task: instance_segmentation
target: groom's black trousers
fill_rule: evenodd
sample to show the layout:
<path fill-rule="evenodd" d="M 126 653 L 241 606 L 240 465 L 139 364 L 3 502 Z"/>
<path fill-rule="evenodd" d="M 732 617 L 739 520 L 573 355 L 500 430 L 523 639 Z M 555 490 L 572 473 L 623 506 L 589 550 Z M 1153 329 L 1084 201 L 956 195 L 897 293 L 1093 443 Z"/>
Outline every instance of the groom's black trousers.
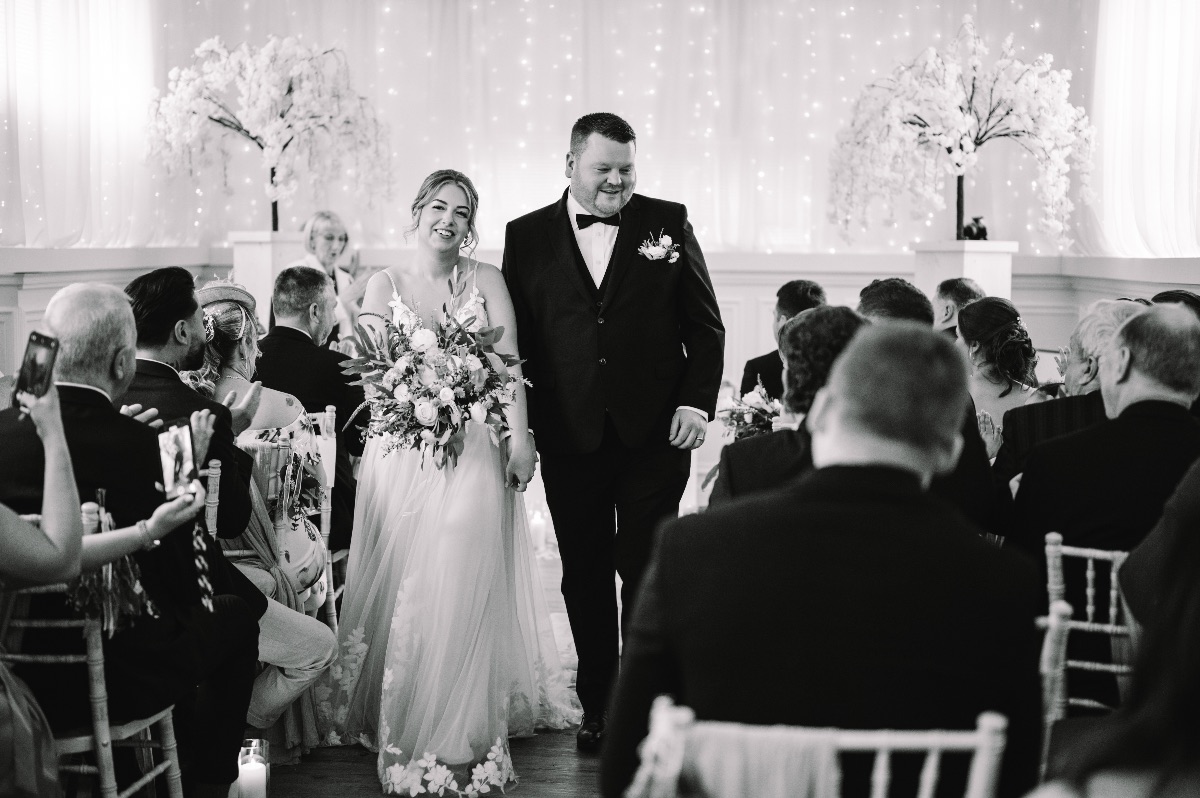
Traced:
<path fill-rule="evenodd" d="M 600 449 L 586 454 L 541 453 L 543 479 L 563 565 L 562 590 L 579 659 L 577 691 L 585 713 L 605 712 L 617 671 L 619 652 L 615 574 L 621 574 L 622 629 L 626 628 L 651 551 L 655 529 L 664 518 L 676 516 L 690 471 L 691 453 L 670 446 L 665 432 L 660 440 L 638 448 L 626 447 L 620 440 L 611 419 L 607 419 Z"/>

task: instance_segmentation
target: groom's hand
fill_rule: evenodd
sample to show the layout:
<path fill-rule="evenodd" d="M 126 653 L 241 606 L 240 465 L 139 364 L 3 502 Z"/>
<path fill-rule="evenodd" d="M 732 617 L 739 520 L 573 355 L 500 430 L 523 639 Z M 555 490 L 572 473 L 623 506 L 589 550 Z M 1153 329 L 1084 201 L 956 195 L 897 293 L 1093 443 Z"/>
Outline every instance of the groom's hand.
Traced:
<path fill-rule="evenodd" d="M 678 408 L 674 414 L 671 425 L 670 444 L 685 451 L 697 448 L 704 442 L 707 425 L 707 420 L 695 411 L 685 408 Z"/>

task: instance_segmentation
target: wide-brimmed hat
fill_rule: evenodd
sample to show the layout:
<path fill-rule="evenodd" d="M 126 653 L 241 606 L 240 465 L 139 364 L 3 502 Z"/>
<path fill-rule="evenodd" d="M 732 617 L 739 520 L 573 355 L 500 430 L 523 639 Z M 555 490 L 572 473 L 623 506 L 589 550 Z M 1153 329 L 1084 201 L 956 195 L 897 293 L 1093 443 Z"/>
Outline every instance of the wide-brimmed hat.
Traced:
<path fill-rule="evenodd" d="M 256 305 L 254 297 L 243 287 L 237 284 L 227 281 L 218 280 L 209 283 L 196 291 L 196 297 L 199 304 L 205 306 L 223 301 L 230 301 L 244 305 L 252 316 L 256 313 Z"/>

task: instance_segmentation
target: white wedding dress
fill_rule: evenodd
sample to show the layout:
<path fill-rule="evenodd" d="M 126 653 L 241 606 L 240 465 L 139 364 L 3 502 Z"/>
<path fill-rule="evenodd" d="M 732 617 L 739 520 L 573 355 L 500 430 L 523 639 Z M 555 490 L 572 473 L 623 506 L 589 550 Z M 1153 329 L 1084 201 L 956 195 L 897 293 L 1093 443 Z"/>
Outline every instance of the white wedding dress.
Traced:
<path fill-rule="evenodd" d="M 378 754 L 378 773 L 385 792 L 417 795 L 415 788 L 452 795 L 491 792 L 515 780 L 508 749 L 508 737 L 530 735 L 538 728 L 565 728 L 580 721 L 579 705 L 562 669 L 536 568 L 521 495 L 504 486 L 504 459 L 483 425 L 469 423 L 464 450 L 457 463 L 440 470 L 417 450 L 399 449 L 385 456 L 379 438 L 368 440 L 362 462 L 339 634 L 339 659 L 318 691 L 318 715 L 327 744 L 361 743 Z M 459 321 L 487 318 L 482 298 L 475 289 L 454 312 Z M 423 322 L 393 291 L 395 324 L 413 329 Z"/>

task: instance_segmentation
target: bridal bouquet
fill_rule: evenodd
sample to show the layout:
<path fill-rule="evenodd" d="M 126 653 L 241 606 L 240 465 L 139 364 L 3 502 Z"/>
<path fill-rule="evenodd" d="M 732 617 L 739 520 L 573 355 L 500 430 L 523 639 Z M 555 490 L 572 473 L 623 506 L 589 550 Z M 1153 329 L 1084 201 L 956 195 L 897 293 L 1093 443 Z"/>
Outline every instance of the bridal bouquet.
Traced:
<path fill-rule="evenodd" d="M 782 411 L 782 405 L 778 400 L 770 399 L 761 383 L 740 398 L 734 398 L 730 406 L 719 410 L 717 414 L 727 429 L 733 433 L 735 440 L 772 432 L 774 420 L 779 417 Z"/>
<path fill-rule="evenodd" d="M 438 468 L 456 462 L 464 449 L 467 420 L 488 425 L 492 442 L 498 445 L 500 434 L 508 428 L 503 411 L 511 403 L 517 377 L 508 369 L 521 361 L 494 351 L 495 344 L 503 337 L 503 327 L 477 327 L 474 318 L 459 320 L 444 306 L 441 323 L 434 329 L 408 324 L 400 326 L 382 316 L 382 332 L 358 324 L 353 342 L 358 356 L 344 363 L 344 373 L 360 377 L 354 384 L 363 385 L 371 414 L 367 435 L 383 437 L 386 454 L 403 447 L 431 453 Z"/>

